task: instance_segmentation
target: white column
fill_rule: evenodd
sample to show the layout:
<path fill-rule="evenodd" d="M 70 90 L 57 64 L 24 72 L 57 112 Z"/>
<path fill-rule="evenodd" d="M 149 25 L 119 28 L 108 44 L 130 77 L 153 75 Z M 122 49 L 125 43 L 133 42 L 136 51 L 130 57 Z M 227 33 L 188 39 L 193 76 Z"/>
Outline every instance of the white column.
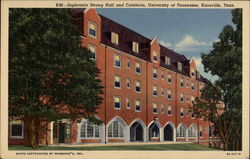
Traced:
<path fill-rule="evenodd" d="M 108 143 L 108 125 L 105 126 L 106 130 L 105 128 L 106 134 L 105 132 L 106 136 L 106 143 Z M 104 138 L 104 140 L 105 140 L 105 139 Z"/>
<path fill-rule="evenodd" d="M 188 129 L 186 129 L 185 141 L 188 141 Z"/>
<path fill-rule="evenodd" d="M 176 128 L 173 128 L 173 141 L 176 142 Z"/>
<path fill-rule="evenodd" d="M 125 142 L 129 142 L 130 140 L 130 127 L 128 126 L 124 126 L 124 140 Z"/>
<path fill-rule="evenodd" d="M 105 143 L 105 135 L 104 131 L 105 133 L 105 128 L 104 124 L 100 126 L 100 135 L 101 143 Z"/>
<path fill-rule="evenodd" d="M 81 131 L 81 129 L 80 131 L 81 123 L 77 123 L 77 143 L 81 143 L 80 135 Z"/>
<path fill-rule="evenodd" d="M 164 141 L 164 134 L 163 136 L 164 132 L 164 129 L 163 128 L 159 128 L 160 136 L 160 141 Z"/>
<path fill-rule="evenodd" d="M 50 139 L 50 143 L 53 144 L 53 124 L 54 122 L 52 120 L 51 124 L 51 128 L 50 126 L 51 131 L 50 132 L 51 134 Z"/>

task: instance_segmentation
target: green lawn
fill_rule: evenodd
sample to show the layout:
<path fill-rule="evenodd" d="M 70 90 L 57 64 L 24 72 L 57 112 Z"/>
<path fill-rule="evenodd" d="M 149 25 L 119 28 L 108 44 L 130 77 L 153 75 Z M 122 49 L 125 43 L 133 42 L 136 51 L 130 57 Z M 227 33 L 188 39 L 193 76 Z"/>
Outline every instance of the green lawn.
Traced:
<path fill-rule="evenodd" d="M 203 145 L 188 143 L 184 143 L 182 144 L 165 144 L 145 145 L 132 145 L 106 146 L 92 146 L 72 147 L 67 147 L 55 146 L 51 147 L 47 146 L 42 146 L 38 149 L 34 149 L 20 145 L 11 145 L 9 146 L 9 150 L 125 150 L 144 151 L 156 151 L 175 150 L 183 150 L 198 151 L 202 150 L 207 151 L 215 151 L 219 149 L 215 149 L 202 146 Z"/>

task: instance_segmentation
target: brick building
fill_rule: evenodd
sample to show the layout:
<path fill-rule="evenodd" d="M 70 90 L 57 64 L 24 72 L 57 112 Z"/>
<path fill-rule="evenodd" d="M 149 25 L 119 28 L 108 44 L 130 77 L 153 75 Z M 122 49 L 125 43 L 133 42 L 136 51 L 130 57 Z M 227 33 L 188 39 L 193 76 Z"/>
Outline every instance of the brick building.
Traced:
<path fill-rule="evenodd" d="M 209 139 L 209 122 L 195 117 L 189 110 L 195 97 L 202 95 L 200 91 L 204 86 L 207 80 L 200 75 L 193 58 L 189 59 L 159 44 L 156 38 L 149 39 L 97 13 L 95 9 L 73 9 L 72 12 L 78 26 L 82 33 L 81 40 L 81 46 L 89 48 L 95 55 L 94 59 L 101 72 L 100 78 L 104 87 L 103 102 L 100 106 L 97 117 L 105 123 L 101 126 L 94 125 L 84 119 L 78 123 L 73 123 L 67 119 L 53 122 L 47 127 L 51 130 L 40 132 L 39 143 L 42 144 L 73 143 L 94 143 L 117 142 L 131 142 L 135 141 L 146 142 L 170 141 L 174 142 L 179 141 L 189 141 L 203 143 L 208 143 Z M 9 144 L 20 144 L 24 143 L 27 136 L 25 124 L 20 121 L 10 122 Z"/>

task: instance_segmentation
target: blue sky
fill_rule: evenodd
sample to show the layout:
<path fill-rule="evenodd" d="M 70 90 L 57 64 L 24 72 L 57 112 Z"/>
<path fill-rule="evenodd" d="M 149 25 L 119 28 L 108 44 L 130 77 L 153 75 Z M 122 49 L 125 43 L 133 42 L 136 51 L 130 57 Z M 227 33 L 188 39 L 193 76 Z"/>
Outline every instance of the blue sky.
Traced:
<path fill-rule="evenodd" d="M 184 54 L 188 58 L 195 57 L 198 67 L 202 75 L 209 79 L 213 81 L 217 77 L 213 77 L 209 74 L 204 73 L 202 64 L 201 63 L 201 53 L 208 53 L 212 48 L 212 43 L 218 40 L 219 33 L 221 32 L 224 26 L 228 24 L 232 24 L 231 19 L 231 9 L 137 9 L 116 9 L 97 9 L 98 13 L 99 13 L 129 28 L 149 38 L 156 37 L 160 43 L 168 48 L 173 50 L 180 54 Z"/>

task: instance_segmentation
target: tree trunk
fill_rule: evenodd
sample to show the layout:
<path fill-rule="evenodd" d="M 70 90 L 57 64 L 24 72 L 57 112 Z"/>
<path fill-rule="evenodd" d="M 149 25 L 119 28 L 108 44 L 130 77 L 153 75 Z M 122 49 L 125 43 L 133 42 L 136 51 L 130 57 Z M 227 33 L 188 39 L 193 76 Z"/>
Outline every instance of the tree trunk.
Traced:
<path fill-rule="evenodd" d="M 36 128 L 35 118 L 31 119 L 27 121 L 28 131 L 29 131 L 28 134 L 29 134 L 28 137 L 28 146 L 34 148 L 38 148 L 37 137 L 37 133 L 35 132 Z"/>

